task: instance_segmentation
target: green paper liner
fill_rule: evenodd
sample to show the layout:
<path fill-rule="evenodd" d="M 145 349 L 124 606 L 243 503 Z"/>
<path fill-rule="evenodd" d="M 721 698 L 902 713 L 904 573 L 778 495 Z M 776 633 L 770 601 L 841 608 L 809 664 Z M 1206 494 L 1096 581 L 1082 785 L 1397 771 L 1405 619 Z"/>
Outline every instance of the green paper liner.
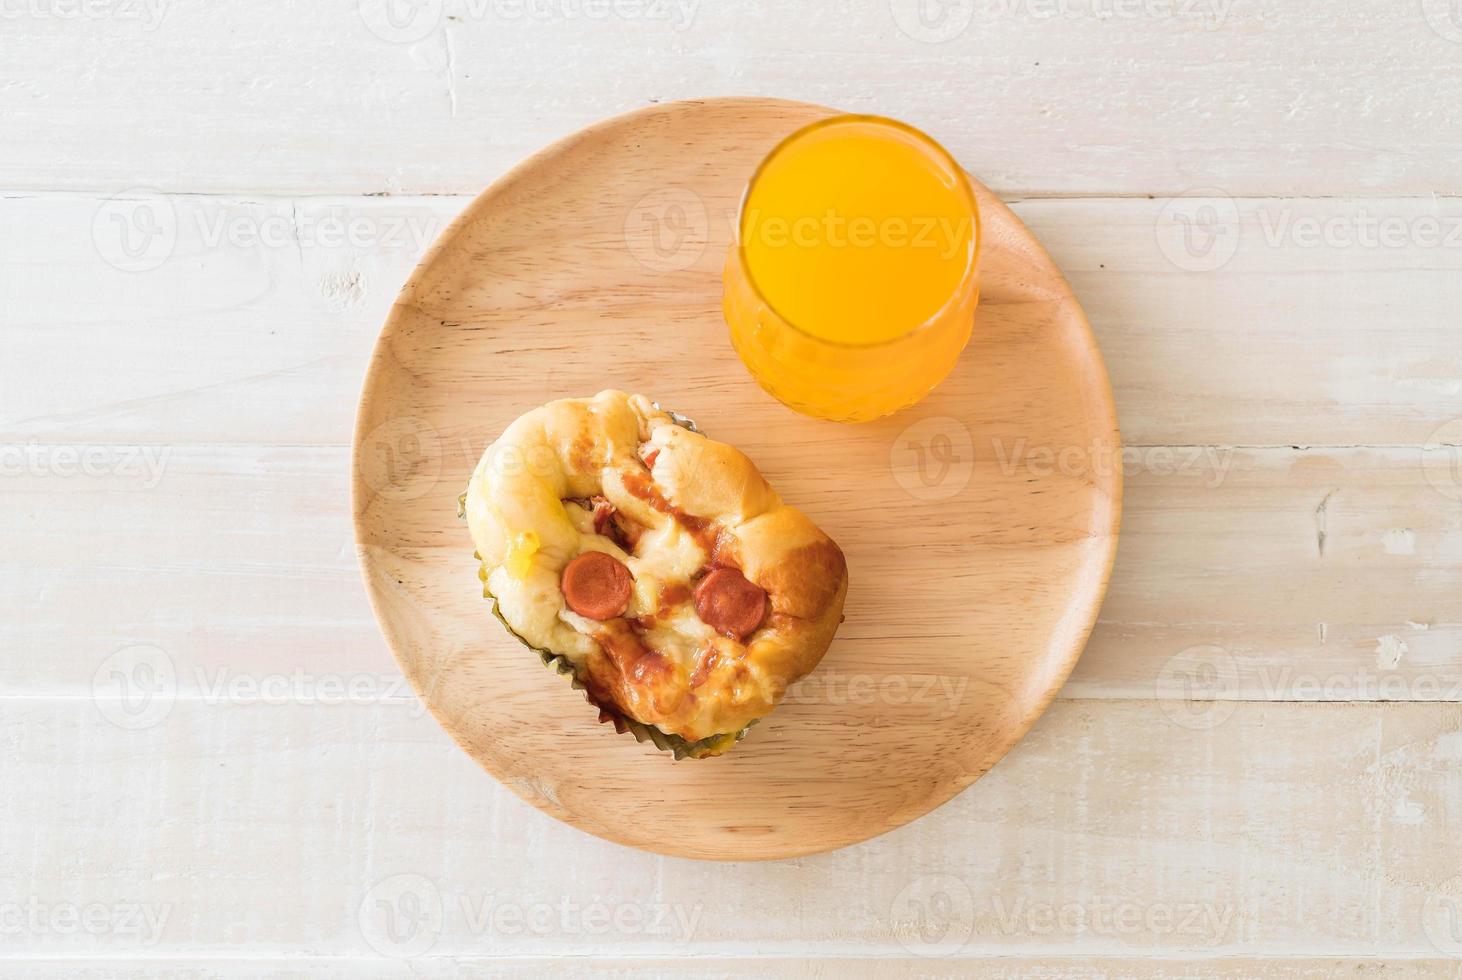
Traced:
<path fill-rule="evenodd" d="M 650 742 L 658 749 L 672 754 L 675 760 L 708 758 L 729 751 L 729 747 L 715 751 L 728 733 L 719 734 L 696 741 L 692 741 L 631 718 L 613 704 L 605 704 L 596 699 L 584 683 L 572 662 L 566 657 L 535 646 L 513 629 L 501 612 L 498 599 L 486 586 L 487 569 L 485 564 L 480 564 L 479 577 L 483 584 L 483 596 L 492 602 L 492 613 L 510 635 L 525 647 L 537 654 L 545 667 L 562 676 L 568 677 L 573 688 L 584 693 L 586 701 L 598 709 L 600 723 L 612 723 L 617 734 L 631 733 L 639 743 Z M 660 408 L 659 403 L 653 403 L 655 408 L 665 412 L 675 424 L 696 433 L 700 431 L 692 420 L 676 412 Z M 743 739 L 754 725 L 754 721 L 734 734 L 733 744 Z M 458 496 L 459 519 L 464 518 L 467 492 Z M 474 558 L 481 562 L 481 555 L 474 551 Z"/>
<path fill-rule="evenodd" d="M 587 702 L 598 709 L 600 723 L 612 723 L 618 734 L 632 733 L 638 742 L 650 742 L 659 750 L 671 753 L 676 760 L 687 758 L 700 759 L 723 753 L 714 751 L 725 735 L 716 735 L 692 742 L 679 735 L 664 732 L 657 727 L 640 722 L 623 713 L 617 706 L 597 700 L 582 681 L 572 662 L 566 657 L 535 646 L 514 631 L 500 611 L 498 600 L 484 586 L 484 597 L 492 601 L 492 613 L 509 633 L 524 646 L 538 655 L 544 666 L 558 674 L 569 678 L 572 688 L 583 692 Z M 734 734 L 734 741 L 738 742 L 748 734 L 754 722 Z"/>

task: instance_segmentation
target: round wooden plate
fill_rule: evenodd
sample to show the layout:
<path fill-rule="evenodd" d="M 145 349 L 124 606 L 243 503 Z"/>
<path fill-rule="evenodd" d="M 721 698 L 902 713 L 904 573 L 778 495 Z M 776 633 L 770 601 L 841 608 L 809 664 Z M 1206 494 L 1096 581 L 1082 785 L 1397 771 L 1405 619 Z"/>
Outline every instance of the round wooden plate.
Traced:
<path fill-rule="evenodd" d="M 737 362 L 722 319 L 720 274 L 743 184 L 779 139 L 832 109 L 778 100 L 723 99 L 660 105 L 603 122 L 540 152 L 487 189 L 441 237 L 404 288 L 376 346 L 360 405 L 354 455 L 354 512 L 364 574 L 377 617 L 406 674 L 439 722 L 489 772 L 540 809 L 591 834 L 665 854 L 714 859 L 781 858 L 838 848 L 896 828 L 948 800 L 989 769 L 1033 723 L 1068 675 L 1095 620 L 1114 556 L 1120 507 L 1119 443 L 1113 402 L 1103 363 L 1084 314 L 1044 249 L 1009 210 L 976 181 L 984 220 L 983 293 L 973 337 L 953 375 L 925 401 L 892 418 L 857 426 L 797 416 L 764 393 Z M 594 708 L 504 631 L 481 596 L 472 546 L 456 502 L 480 453 L 515 416 L 552 398 L 590 395 L 608 387 L 643 393 L 746 452 L 785 499 L 804 510 L 843 547 L 851 570 L 844 625 L 820 667 L 726 757 L 682 762 L 597 722 Z"/>

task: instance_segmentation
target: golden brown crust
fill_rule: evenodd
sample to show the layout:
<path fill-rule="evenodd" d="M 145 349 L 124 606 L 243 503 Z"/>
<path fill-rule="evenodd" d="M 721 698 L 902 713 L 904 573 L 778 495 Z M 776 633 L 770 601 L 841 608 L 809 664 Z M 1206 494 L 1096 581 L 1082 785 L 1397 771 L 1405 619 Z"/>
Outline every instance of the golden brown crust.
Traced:
<path fill-rule="evenodd" d="M 739 730 L 771 711 L 788 686 L 816 667 L 837 629 L 847 586 L 846 564 L 838 547 L 801 512 L 784 504 L 741 451 L 682 428 L 642 396 L 607 390 L 592 398 L 554 401 L 517 419 L 485 453 L 468 488 L 466 511 L 473 538 L 487 571 L 487 584 L 509 626 L 529 643 L 570 659 L 596 699 L 636 720 L 693 741 Z M 559 583 L 564 566 L 586 550 L 605 551 L 624 563 L 635 577 L 635 590 L 625 617 L 601 624 L 568 611 Z M 716 632 L 696 616 L 690 586 L 718 565 L 732 565 L 767 593 L 768 614 L 744 643 Z M 610 507 L 637 529 L 633 543 L 612 535 L 593 515 Z M 602 497 L 596 508 L 579 504 Z"/>

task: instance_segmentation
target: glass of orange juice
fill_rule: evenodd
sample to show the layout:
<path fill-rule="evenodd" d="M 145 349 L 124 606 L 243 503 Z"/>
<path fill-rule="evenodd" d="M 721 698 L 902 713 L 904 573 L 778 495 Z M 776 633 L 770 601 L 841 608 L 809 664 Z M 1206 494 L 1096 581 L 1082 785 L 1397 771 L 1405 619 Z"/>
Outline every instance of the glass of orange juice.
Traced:
<path fill-rule="evenodd" d="M 891 414 L 920 400 L 949 374 L 970 336 L 978 293 L 979 213 L 968 176 L 946 150 L 922 132 L 889 118 L 842 114 L 811 124 L 783 140 L 762 163 L 748 184 L 724 271 L 723 309 L 737 354 L 762 387 L 789 407 L 812 416 L 842 421 L 864 421 Z"/>

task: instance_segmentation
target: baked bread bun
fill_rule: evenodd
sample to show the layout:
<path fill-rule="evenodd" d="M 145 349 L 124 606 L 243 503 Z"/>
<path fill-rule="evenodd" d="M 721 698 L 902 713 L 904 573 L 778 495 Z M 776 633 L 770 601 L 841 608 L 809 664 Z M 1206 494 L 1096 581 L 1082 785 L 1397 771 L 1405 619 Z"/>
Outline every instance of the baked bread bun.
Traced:
<path fill-rule="evenodd" d="M 606 719 L 684 757 L 724 753 L 823 657 L 839 624 L 848 583 L 841 549 L 798 510 L 784 504 L 742 452 L 704 436 L 642 396 L 609 390 L 590 398 L 555 400 L 520 417 L 486 450 L 463 497 L 463 509 L 480 563 L 484 592 L 509 630 L 577 683 Z"/>

